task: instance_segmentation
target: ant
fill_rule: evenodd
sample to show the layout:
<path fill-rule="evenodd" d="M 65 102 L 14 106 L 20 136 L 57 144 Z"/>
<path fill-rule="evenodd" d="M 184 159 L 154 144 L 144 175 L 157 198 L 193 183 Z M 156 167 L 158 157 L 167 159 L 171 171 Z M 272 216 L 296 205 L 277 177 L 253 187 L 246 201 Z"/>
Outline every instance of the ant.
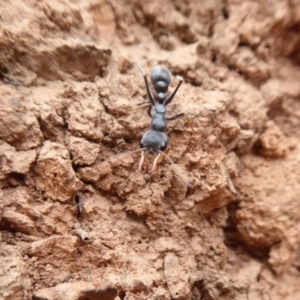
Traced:
<path fill-rule="evenodd" d="M 185 116 L 193 129 L 191 122 L 186 114 L 182 113 L 169 117 L 166 116 L 167 112 L 167 105 L 172 102 L 179 88 L 183 82 L 183 79 L 180 75 L 175 77 L 180 81 L 174 91 L 168 96 L 166 95 L 169 86 L 172 80 L 172 74 L 165 66 L 159 65 L 153 68 L 150 74 L 150 79 L 156 93 L 154 97 L 149 87 L 147 77 L 144 71 L 140 65 L 137 65 L 143 75 L 147 92 L 148 102 L 139 105 L 139 107 L 148 106 L 147 113 L 152 118 L 151 125 L 151 130 L 144 134 L 140 142 L 141 149 L 137 150 L 142 152 L 142 153 L 139 165 L 139 171 L 141 171 L 144 163 L 144 150 L 151 154 L 158 154 L 149 173 L 149 174 L 153 173 L 157 170 L 158 166 L 162 159 L 162 156 L 168 160 L 174 167 L 175 165 L 169 156 L 164 152 L 168 152 L 169 143 L 169 139 L 165 131 L 167 127 L 167 121 L 175 120 L 183 116 Z"/>

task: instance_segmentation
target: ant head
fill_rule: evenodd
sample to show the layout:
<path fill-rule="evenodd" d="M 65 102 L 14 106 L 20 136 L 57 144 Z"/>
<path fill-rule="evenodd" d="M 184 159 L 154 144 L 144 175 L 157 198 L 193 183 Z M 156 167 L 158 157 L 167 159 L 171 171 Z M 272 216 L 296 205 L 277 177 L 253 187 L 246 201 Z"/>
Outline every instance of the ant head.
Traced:
<path fill-rule="evenodd" d="M 159 66 L 154 67 L 152 71 L 151 70 L 150 78 L 151 82 L 153 85 L 158 97 L 159 103 L 162 103 L 166 96 L 166 93 L 170 84 L 172 80 L 172 75 L 170 71 L 165 67 L 161 65 L 157 65 Z"/>
<path fill-rule="evenodd" d="M 150 130 L 144 134 L 140 142 L 140 147 L 145 150 L 149 153 L 154 154 L 160 151 L 165 151 L 169 144 L 169 140 L 167 135 L 163 132 L 158 131 L 154 130 Z"/>

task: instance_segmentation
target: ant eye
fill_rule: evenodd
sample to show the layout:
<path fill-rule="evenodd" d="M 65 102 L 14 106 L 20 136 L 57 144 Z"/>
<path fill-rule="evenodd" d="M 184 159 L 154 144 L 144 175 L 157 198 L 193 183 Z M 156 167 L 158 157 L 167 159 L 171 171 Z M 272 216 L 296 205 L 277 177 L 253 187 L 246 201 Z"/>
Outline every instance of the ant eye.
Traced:
<path fill-rule="evenodd" d="M 142 139 L 139 144 L 140 146 L 140 148 L 144 148 L 143 141 Z"/>
<path fill-rule="evenodd" d="M 167 146 L 167 143 L 164 142 L 160 147 L 159 150 L 162 151 L 166 150 Z"/>

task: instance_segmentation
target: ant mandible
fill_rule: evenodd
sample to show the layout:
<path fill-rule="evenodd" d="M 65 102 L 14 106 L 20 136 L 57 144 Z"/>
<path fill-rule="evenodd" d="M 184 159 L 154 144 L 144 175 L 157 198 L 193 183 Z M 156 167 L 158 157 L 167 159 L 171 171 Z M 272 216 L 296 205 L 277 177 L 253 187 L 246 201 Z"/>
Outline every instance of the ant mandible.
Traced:
<path fill-rule="evenodd" d="M 165 131 L 167 127 L 167 121 L 175 120 L 183 116 L 187 118 L 190 124 L 189 119 L 185 113 L 181 113 L 168 118 L 166 115 L 167 111 L 166 107 L 174 98 L 184 79 L 180 76 L 175 77 L 180 81 L 174 91 L 168 96 L 166 95 L 169 86 L 172 80 L 172 74 L 165 66 L 159 65 L 153 68 L 150 75 L 150 79 L 156 93 L 154 97 L 149 87 L 147 77 L 144 71 L 140 65 L 138 66 L 143 75 L 147 92 L 148 102 L 139 106 L 148 106 L 147 113 L 152 118 L 151 125 L 151 130 L 145 133 L 140 141 L 140 145 L 142 153 L 139 165 L 139 171 L 141 171 L 144 163 L 144 150 L 151 154 L 158 154 L 149 173 L 150 174 L 156 171 L 162 156 L 164 157 L 174 165 L 174 164 L 170 157 L 165 153 L 168 149 L 169 144 L 169 139 Z"/>

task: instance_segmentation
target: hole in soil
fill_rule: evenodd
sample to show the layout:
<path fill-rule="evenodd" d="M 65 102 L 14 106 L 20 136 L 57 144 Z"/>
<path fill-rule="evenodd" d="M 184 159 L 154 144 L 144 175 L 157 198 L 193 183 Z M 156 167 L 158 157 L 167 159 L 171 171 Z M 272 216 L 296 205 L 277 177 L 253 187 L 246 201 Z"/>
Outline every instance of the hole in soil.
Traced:
<path fill-rule="evenodd" d="M 118 294 L 118 295 L 120 299 L 124 299 L 126 295 L 126 292 L 124 290 L 120 290 Z"/>
<path fill-rule="evenodd" d="M 126 137 L 124 137 L 124 139 L 125 143 L 130 144 L 132 144 L 132 140 L 130 138 Z"/>
<path fill-rule="evenodd" d="M 0 71 L 0 79 L 2 80 L 3 79 L 8 75 L 9 75 L 10 72 L 9 71 L 6 67 L 3 67 Z"/>
<path fill-rule="evenodd" d="M 227 9 L 227 5 L 226 0 L 223 8 L 222 9 L 222 13 L 225 20 L 226 18 L 226 21 L 229 17 L 228 10 Z"/>
<path fill-rule="evenodd" d="M 205 299 L 204 290 L 204 281 L 202 280 L 198 281 L 196 281 L 193 285 L 191 290 L 192 292 L 192 300 L 203 300 Z"/>
<path fill-rule="evenodd" d="M 217 56 L 215 52 L 216 51 L 211 51 L 211 62 L 216 62 Z"/>
<path fill-rule="evenodd" d="M 131 219 L 132 220 L 143 223 L 145 222 L 143 217 L 138 215 L 138 213 L 137 215 L 134 211 L 128 210 L 127 212 L 126 210 L 127 217 Z"/>
<path fill-rule="evenodd" d="M 25 182 L 25 175 L 23 174 L 18 173 L 14 172 L 12 173 L 11 174 L 11 178 L 12 178 L 18 182 L 24 184 Z"/>

